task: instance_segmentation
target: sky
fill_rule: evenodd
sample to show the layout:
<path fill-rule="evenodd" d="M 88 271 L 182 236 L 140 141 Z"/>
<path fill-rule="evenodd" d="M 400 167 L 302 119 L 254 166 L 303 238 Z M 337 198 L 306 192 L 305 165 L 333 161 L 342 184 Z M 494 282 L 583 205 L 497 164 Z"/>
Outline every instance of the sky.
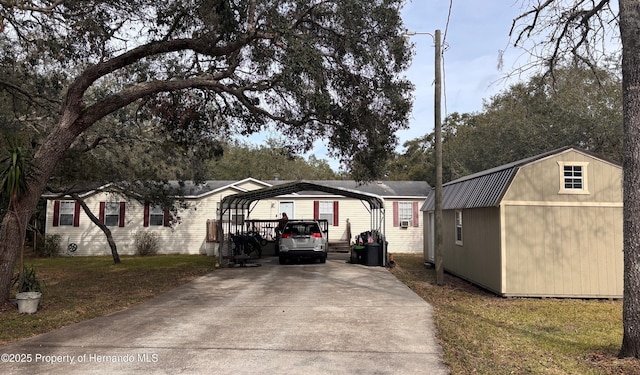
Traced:
<path fill-rule="evenodd" d="M 414 32 L 427 32 L 434 34 L 436 29 L 440 29 L 443 37 L 442 80 L 443 89 L 442 98 L 442 119 L 453 112 L 466 113 L 482 111 L 483 101 L 505 89 L 516 81 L 503 79 L 506 74 L 523 62 L 522 52 L 511 47 L 509 33 L 514 18 L 522 12 L 519 0 L 488 1 L 466 0 L 414 0 L 406 4 L 401 15 L 407 30 Z M 435 75 L 434 62 L 435 55 L 434 36 L 419 34 L 410 37 L 415 49 L 414 59 L 406 75 L 415 86 L 413 111 L 409 123 L 409 129 L 398 133 L 400 147 L 405 141 L 417 138 L 432 132 L 434 127 L 434 79 Z M 505 51 L 502 55 L 503 67 L 499 69 L 498 64 L 501 51 Z"/>
<path fill-rule="evenodd" d="M 505 89 L 516 81 L 502 78 L 522 61 L 522 51 L 510 47 L 509 32 L 514 18 L 522 12 L 520 0 L 485 1 L 471 0 L 414 0 L 407 2 L 402 11 L 403 21 L 407 30 L 413 32 L 434 34 L 436 29 L 440 29 L 443 36 L 442 119 L 453 112 L 466 113 L 482 111 L 483 101 Z M 402 152 L 404 142 L 417 138 L 432 132 L 434 125 L 434 37 L 423 33 L 409 37 L 414 47 L 415 54 L 411 66 L 404 74 L 415 85 L 413 110 L 409 120 L 409 128 L 397 133 L 399 140 L 397 151 Z M 337 161 L 329 159 L 322 141 L 317 141 L 313 151 L 305 156 L 314 155 L 318 158 L 327 160 L 336 172 L 339 168 Z M 250 142 L 260 142 L 265 136 L 278 138 L 277 133 L 268 132 L 250 138 Z M 500 53 L 504 50 L 502 70 L 497 69 Z"/>

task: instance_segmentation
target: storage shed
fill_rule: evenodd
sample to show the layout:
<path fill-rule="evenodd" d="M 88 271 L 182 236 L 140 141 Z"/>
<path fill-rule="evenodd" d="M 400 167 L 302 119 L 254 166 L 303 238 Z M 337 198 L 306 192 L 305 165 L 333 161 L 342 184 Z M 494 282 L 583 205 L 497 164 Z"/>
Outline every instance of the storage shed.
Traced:
<path fill-rule="evenodd" d="M 443 262 L 445 270 L 502 296 L 597 298 L 621 298 L 623 294 L 623 242 L 622 167 L 578 148 L 566 147 L 458 179 L 443 185 Z M 422 208 L 425 219 L 424 253 L 426 262 L 434 262 L 434 196 L 430 194 Z"/>

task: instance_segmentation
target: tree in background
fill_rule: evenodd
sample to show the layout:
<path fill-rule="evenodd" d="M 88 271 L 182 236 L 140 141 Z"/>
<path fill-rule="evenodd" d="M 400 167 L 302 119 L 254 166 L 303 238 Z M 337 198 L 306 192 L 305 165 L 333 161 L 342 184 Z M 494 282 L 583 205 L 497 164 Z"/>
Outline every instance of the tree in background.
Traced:
<path fill-rule="evenodd" d="M 611 47 L 615 54 L 621 52 L 617 41 L 621 41 L 622 70 L 623 160 L 624 269 L 623 332 L 623 338 L 619 356 L 640 358 L 640 54 L 640 0 L 618 0 L 619 9 L 614 8 L 616 3 L 608 0 L 593 1 L 589 0 L 577 0 L 568 2 L 560 0 L 530 3 L 527 11 L 514 20 L 512 31 L 516 47 L 530 43 L 539 46 L 535 50 L 540 51 L 539 60 L 550 74 L 566 60 L 579 61 L 597 70 L 597 66 L 603 66 L 611 56 L 604 49 Z"/>
<path fill-rule="evenodd" d="M 223 146 L 223 155 L 218 159 L 209 162 L 207 175 L 210 180 L 235 180 L 250 177 L 262 180 L 271 180 L 275 179 L 288 180 L 328 180 L 337 179 L 338 175 L 332 170 L 327 161 L 318 159 L 312 155 L 308 160 L 296 155 L 284 141 L 272 139 L 267 139 L 264 145 L 255 146 L 238 142 L 229 142 Z"/>
<path fill-rule="evenodd" d="M 395 153 L 393 158 L 388 162 L 384 179 L 399 181 L 405 180 L 414 181 L 427 181 L 433 185 L 436 182 L 431 179 L 435 174 L 435 163 L 433 149 L 434 145 L 433 140 L 433 133 L 426 136 L 407 141 L 403 144 L 404 150 L 402 153 Z"/>
<path fill-rule="evenodd" d="M 613 161 L 621 162 L 623 133 L 621 80 L 614 74 L 602 70 L 594 71 L 576 66 L 556 69 L 553 76 L 543 74 L 534 76 L 526 82 L 516 84 L 486 101 L 480 113 L 462 115 L 453 114 L 446 119 L 443 129 L 443 147 L 446 178 L 453 179 L 566 146 L 575 146 L 594 152 Z"/>
<path fill-rule="evenodd" d="M 170 117 L 176 113 L 158 111 L 158 104 L 175 103 L 168 93 L 182 92 L 189 97 L 184 107 L 207 108 L 206 130 L 228 134 L 251 134 L 275 124 L 298 152 L 309 150 L 316 139 L 326 139 L 333 156 L 361 179 L 372 178 L 381 172 L 377 166 L 395 148 L 395 131 L 406 127 L 411 104 L 411 84 L 400 76 L 409 62 L 410 52 L 399 13 L 403 0 L 368 1 L 362 0 L 321 1 L 316 2 L 237 0 L 189 0 L 185 1 L 111 0 L 68 1 L 38 0 L 27 2 L 0 2 L 0 89 L 25 107 L 17 118 L 30 124 L 48 124 L 40 132 L 42 141 L 34 145 L 33 168 L 27 176 L 28 191 L 15 201 L 15 207 L 23 220 L 32 216 L 41 195 L 65 154 L 82 135 L 102 120 L 131 104 L 143 105 L 156 117 Z M 8 301 L 10 280 L 23 232 L 19 226 L 20 219 L 5 214 L 0 235 L 0 301 Z M 108 124 L 104 122 L 106 138 L 113 135 Z"/>
<path fill-rule="evenodd" d="M 574 66 L 556 69 L 553 76 L 542 74 L 531 77 L 528 81 L 515 84 L 484 102 L 482 111 L 475 113 L 451 113 L 443 123 L 443 180 L 449 181 L 511 162 L 566 146 L 579 147 L 593 152 L 615 162 L 621 162 L 623 133 L 621 81 L 617 75 L 600 69 L 597 76 L 591 69 Z M 433 134 L 405 142 L 405 152 L 398 154 L 388 166 L 387 178 L 402 180 L 422 179 L 432 183 L 428 177 L 433 175 L 434 164 Z"/>

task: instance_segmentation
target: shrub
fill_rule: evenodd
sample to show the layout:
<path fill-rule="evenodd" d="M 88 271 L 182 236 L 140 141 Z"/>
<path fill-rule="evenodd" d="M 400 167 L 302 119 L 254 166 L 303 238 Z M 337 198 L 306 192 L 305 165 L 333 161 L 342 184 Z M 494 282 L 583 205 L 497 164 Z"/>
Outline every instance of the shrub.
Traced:
<path fill-rule="evenodd" d="M 60 255 L 62 251 L 61 244 L 61 238 L 59 234 L 50 235 L 42 236 L 38 235 L 36 245 L 35 252 L 38 257 L 55 257 Z"/>
<path fill-rule="evenodd" d="M 15 276 L 13 280 L 13 284 L 17 286 L 18 293 L 27 292 L 43 292 L 46 284 L 44 280 L 37 278 L 35 269 L 32 267 L 28 269 L 25 265 L 22 273 Z"/>
<path fill-rule="evenodd" d="M 157 234 L 144 231 L 136 233 L 134 238 L 135 240 L 136 253 L 140 256 L 156 255 L 159 249 L 159 239 Z"/>

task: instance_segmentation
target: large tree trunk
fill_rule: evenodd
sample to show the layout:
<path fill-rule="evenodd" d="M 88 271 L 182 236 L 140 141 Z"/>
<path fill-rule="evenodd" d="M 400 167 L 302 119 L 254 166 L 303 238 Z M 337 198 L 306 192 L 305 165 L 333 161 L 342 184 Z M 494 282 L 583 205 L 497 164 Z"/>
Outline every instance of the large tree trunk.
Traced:
<path fill-rule="evenodd" d="M 29 190 L 25 193 L 20 195 L 14 202 L 14 208 L 17 215 L 4 215 L 0 232 L 0 302 L 8 302 L 11 285 L 11 279 L 14 271 L 16 260 L 20 250 L 21 239 L 26 235 L 26 231 L 19 223 L 17 219 L 19 217 L 21 222 L 26 223 L 35 213 L 38 201 L 45 189 L 49 178 L 66 151 L 83 129 L 79 126 L 70 126 L 76 117 L 67 111 L 62 117 L 61 121 L 48 136 L 36 153 L 33 160 L 33 167 L 26 173 Z"/>
<path fill-rule="evenodd" d="M 623 96 L 624 130 L 625 137 L 623 159 L 624 179 L 623 183 L 624 195 L 624 290 L 623 313 L 623 340 L 619 357 L 631 357 L 640 358 L 640 53 L 640 0 L 620 0 L 620 27 L 623 49 Z"/>

